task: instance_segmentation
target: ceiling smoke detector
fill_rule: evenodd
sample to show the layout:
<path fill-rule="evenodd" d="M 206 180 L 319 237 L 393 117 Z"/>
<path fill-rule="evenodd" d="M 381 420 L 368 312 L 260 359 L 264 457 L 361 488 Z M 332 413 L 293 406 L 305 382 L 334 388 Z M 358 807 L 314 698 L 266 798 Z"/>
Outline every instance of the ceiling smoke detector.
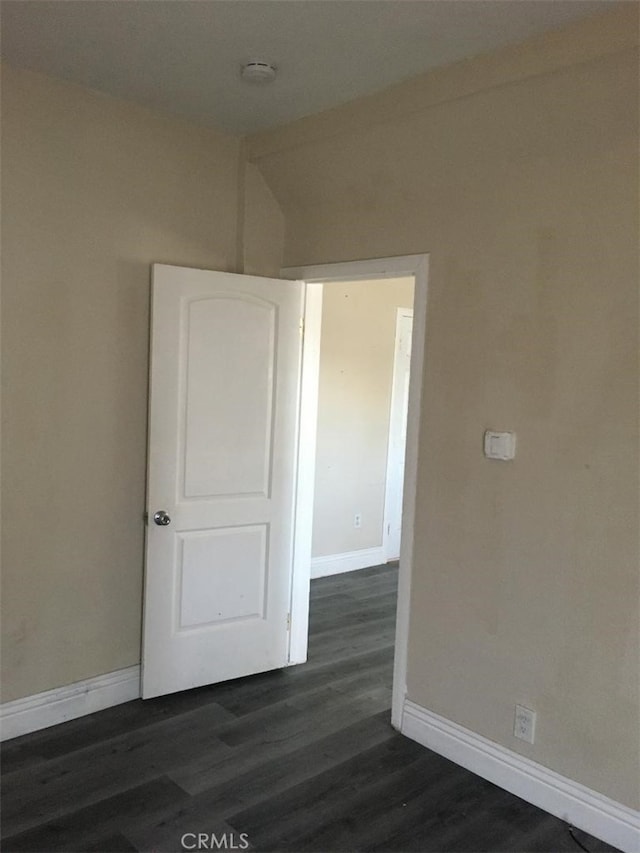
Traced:
<path fill-rule="evenodd" d="M 243 65 L 241 71 L 242 80 L 252 83 L 262 84 L 272 82 L 276 77 L 277 68 L 268 62 L 260 61 L 250 61 Z"/>

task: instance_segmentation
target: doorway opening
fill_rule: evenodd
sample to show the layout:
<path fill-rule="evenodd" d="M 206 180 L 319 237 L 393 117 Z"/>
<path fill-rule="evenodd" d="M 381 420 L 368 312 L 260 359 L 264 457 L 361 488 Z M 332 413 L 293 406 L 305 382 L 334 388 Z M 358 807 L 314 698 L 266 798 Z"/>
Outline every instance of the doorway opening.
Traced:
<path fill-rule="evenodd" d="M 306 661 L 310 579 L 344 573 L 343 585 L 349 583 L 349 572 L 363 569 L 362 576 L 377 574 L 388 562 L 399 556 L 393 685 L 392 723 L 399 728 L 406 691 L 406 653 L 412 554 L 420 397 L 425 329 L 427 272 L 427 256 L 403 257 L 285 269 L 282 277 L 301 279 L 306 283 L 305 338 L 303 354 L 299 460 L 291 614 L 290 663 Z M 396 300 L 391 310 L 386 389 L 377 397 L 387 401 L 384 416 L 372 415 L 373 391 L 354 390 L 353 380 L 358 371 L 375 385 L 382 368 L 362 358 L 365 342 L 357 339 L 365 325 L 367 285 L 371 294 L 378 289 L 382 303 Z M 365 398 L 366 406 L 355 418 L 360 429 L 348 428 L 346 437 L 339 434 L 347 413 L 357 408 L 358 398 Z M 329 364 L 322 365 L 323 345 L 329 343 Z M 340 316 L 340 301 L 351 303 Z M 406 303 L 412 289 L 414 299 Z"/>
<path fill-rule="evenodd" d="M 308 660 L 310 664 L 351 659 L 370 673 L 368 684 L 378 683 L 390 699 L 397 600 L 398 568 L 400 553 L 403 486 L 413 313 L 414 277 L 402 277 L 325 283 L 322 288 L 322 312 L 319 368 L 310 596 Z"/>
<path fill-rule="evenodd" d="M 414 286 L 413 277 L 400 278 L 328 283 L 323 286 L 317 417 L 311 577 L 315 579 L 399 561 L 407 410 Z"/>

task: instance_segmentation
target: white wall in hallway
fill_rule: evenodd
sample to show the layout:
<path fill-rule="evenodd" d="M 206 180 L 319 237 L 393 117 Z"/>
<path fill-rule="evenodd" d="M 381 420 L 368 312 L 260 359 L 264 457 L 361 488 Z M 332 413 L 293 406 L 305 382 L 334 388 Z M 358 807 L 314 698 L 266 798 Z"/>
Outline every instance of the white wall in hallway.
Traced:
<path fill-rule="evenodd" d="M 333 282 L 324 286 L 318 412 L 318 422 L 313 533 L 313 557 L 318 558 L 376 548 L 382 545 L 387 450 L 397 307 L 411 308 L 413 303 L 413 278 L 399 278 L 375 281 Z M 361 526 L 355 527 L 354 521 L 356 515 L 361 515 Z"/>

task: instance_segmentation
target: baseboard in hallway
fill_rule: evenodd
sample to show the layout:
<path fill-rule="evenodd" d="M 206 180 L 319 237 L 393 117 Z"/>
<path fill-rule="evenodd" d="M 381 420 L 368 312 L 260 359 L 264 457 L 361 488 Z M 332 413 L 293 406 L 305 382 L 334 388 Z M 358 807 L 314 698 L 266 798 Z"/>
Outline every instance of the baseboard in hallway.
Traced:
<path fill-rule="evenodd" d="M 385 553 L 382 547 L 362 549 L 349 552 L 318 557 L 313 558 L 311 562 L 311 578 L 314 579 L 378 566 L 385 563 Z"/>

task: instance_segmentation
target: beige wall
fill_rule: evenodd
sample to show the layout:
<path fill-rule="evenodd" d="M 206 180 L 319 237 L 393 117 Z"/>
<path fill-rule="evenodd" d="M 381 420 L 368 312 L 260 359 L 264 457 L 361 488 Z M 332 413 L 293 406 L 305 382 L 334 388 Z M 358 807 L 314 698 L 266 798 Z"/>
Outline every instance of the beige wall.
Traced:
<path fill-rule="evenodd" d="M 433 74 L 383 94 L 250 140 L 249 151 L 284 209 L 287 233 L 285 264 L 297 265 L 429 251 L 430 277 L 408 665 L 409 699 L 627 805 L 639 806 L 639 775 L 638 356 L 638 7 L 634 5 L 528 44 Z M 518 458 L 507 465 L 482 458 L 482 434 L 487 427 L 517 431 Z M 512 737 L 514 703 L 522 703 L 538 711 L 537 744 L 530 746 Z"/>
<path fill-rule="evenodd" d="M 413 278 L 326 284 L 323 289 L 316 467 L 313 527 L 313 557 L 325 556 L 381 546 L 382 542 L 390 404 L 394 357 L 397 308 L 413 306 Z M 354 529 L 354 515 L 362 514 L 362 527 Z"/>
<path fill-rule="evenodd" d="M 236 263 L 239 141 L 164 117 L 81 88 L 4 67 L 2 92 L 3 382 L 3 639 L 3 702 L 139 662 L 146 436 L 149 264 L 154 261 L 230 270 Z"/>
<path fill-rule="evenodd" d="M 241 236 L 242 242 L 242 262 L 238 270 L 250 275 L 259 275 L 277 278 L 281 277 L 283 247 L 284 243 L 284 217 L 267 184 L 256 166 L 252 164 L 246 164 L 243 173 L 243 184 L 241 188 L 242 214 Z"/>

